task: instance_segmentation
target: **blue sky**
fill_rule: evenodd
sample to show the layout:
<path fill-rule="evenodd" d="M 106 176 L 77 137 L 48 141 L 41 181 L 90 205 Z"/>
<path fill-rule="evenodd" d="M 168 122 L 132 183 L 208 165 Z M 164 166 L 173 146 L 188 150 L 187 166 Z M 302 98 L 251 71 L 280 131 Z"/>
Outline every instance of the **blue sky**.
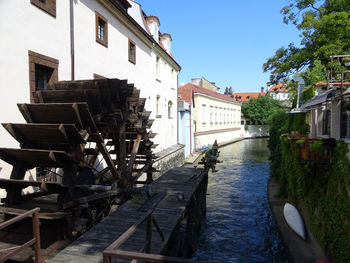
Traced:
<path fill-rule="evenodd" d="M 269 80 L 269 73 L 263 73 L 262 66 L 265 61 L 274 54 L 275 50 L 292 42 L 298 45 L 300 44 L 299 31 L 292 25 L 284 25 L 279 9 L 288 4 L 291 0 L 252 0 L 248 1 L 234 0 L 211 1 L 203 0 L 135 0 L 140 3 L 147 15 L 155 15 L 159 18 L 161 25 L 159 30 L 163 33 L 170 33 L 173 39 L 172 46 L 172 52 L 176 61 L 181 65 L 182 69 L 179 76 L 179 83 L 188 83 L 192 78 L 205 76 L 209 81 L 215 82 L 223 91 L 226 86 L 231 86 L 235 92 L 258 92 L 263 85 L 266 89 L 266 84 Z"/>

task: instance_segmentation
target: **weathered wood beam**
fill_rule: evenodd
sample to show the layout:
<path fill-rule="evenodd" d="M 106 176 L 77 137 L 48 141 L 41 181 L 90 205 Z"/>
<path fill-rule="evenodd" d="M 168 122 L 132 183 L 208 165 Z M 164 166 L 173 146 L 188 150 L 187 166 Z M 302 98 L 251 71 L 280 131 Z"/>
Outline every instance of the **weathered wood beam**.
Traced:
<path fill-rule="evenodd" d="M 83 125 L 83 124 L 79 110 L 78 104 L 77 103 L 73 103 L 72 106 L 73 109 L 75 113 L 77 119 L 80 125 L 81 130 L 84 126 Z"/>
<path fill-rule="evenodd" d="M 127 172 L 128 171 L 130 173 L 132 171 L 136 156 L 137 155 L 141 140 L 141 134 L 138 134 L 136 140 L 134 142 L 133 147 L 130 158 L 128 164 Z"/>
<path fill-rule="evenodd" d="M 14 186 L 6 189 L 7 193 L 6 198 L 6 205 L 12 205 L 21 200 L 21 196 L 22 188 L 17 186 Z M 26 167 L 23 163 L 19 163 L 15 165 L 14 165 L 11 173 L 10 178 L 11 179 L 23 180 L 26 172 Z"/>
<path fill-rule="evenodd" d="M 93 135 L 100 138 L 97 141 L 96 139 L 96 144 L 99 150 L 103 156 L 107 164 L 110 168 L 110 170 L 113 176 L 114 180 L 118 180 L 120 179 L 120 175 L 115 166 L 114 162 L 109 154 L 107 149 L 104 143 L 102 136 L 99 134 L 95 134 Z"/>

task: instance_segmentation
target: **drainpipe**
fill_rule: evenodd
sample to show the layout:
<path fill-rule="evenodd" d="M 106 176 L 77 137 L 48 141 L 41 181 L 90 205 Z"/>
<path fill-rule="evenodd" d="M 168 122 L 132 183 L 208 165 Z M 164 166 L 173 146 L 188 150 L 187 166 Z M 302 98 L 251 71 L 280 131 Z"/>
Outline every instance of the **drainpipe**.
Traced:
<path fill-rule="evenodd" d="M 74 0 L 70 0 L 70 35 L 71 53 L 71 80 L 74 80 L 75 78 L 75 66 L 74 41 Z"/>
<path fill-rule="evenodd" d="M 190 115 L 190 153 L 192 156 L 192 120 L 191 116 L 192 112 L 192 107 L 193 106 L 189 105 L 190 113 L 189 111 Z"/>
<path fill-rule="evenodd" d="M 296 108 L 300 108 L 303 102 L 302 99 L 302 93 L 304 89 L 305 85 L 305 82 L 302 77 L 296 77 L 292 79 L 294 80 L 292 81 L 298 82 L 298 89 L 297 104 Z"/>

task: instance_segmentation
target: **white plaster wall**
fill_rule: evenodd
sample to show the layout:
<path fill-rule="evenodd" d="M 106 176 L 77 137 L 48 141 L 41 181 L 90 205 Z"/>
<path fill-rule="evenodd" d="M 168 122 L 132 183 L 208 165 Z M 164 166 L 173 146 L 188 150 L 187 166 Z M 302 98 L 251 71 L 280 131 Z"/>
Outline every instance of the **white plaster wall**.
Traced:
<path fill-rule="evenodd" d="M 268 125 L 247 125 L 248 129 L 246 131 L 244 125 L 241 125 L 240 137 L 245 138 L 264 137 L 265 137 L 269 136 L 269 132 L 270 128 Z"/>
<path fill-rule="evenodd" d="M 9 1 L 0 1 L 0 34 L 3 38 L 0 42 L 0 84 L 2 91 L 0 98 L 1 111 L 0 112 L 0 122 L 25 122 L 17 108 L 17 103 L 29 102 L 30 98 L 29 77 L 29 65 L 28 50 L 36 52 L 59 60 L 58 79 L 63 80 L 70 79 L 70 51 L 69 16 L 69 1 L 57 1 L 57 9 L 56 18 L 48 14 L 30 3 L 30 1 L 16 0 Z M 0 147 L 17 147 L 18 144 L 1 126 L 0 131 Z M 8 177 L 12 167 L 6 164 L 0 160 L 0 167 L 4 167 L 0 173 L 0 177 Z"/>
<path fill-rule="evenodd" d="M 200 94 L 195 94 L 194 100 L 195 98 L 194 118 L 196 122 L 196 132 L 208 131 L 215 130 L 226 129 L 240 127 L 241 117 L 241 105 L 227 101 L 222 100 Z M 228 119 L 224 120 L 223 116 L 224 112 L 233 118 L 229 117 Z M 212 113 L 212 123 L 210 117 L 210 113 Z M 215 121 L 215 114 L 217 114 L 217 121 Z M 224 108 L 229 110 L 224 111 Z M 221 119 L 219 118 L 221 113 Z M 205 105 L 205 107 L 202 106 Z"/>
<path fill-rule="evenodd" d="M 158 134 L 154 139 L 155 144 L 160 144 L 155 150 L 156 152 L 163 150 L 177 143 L 177 77 L 178 73 L 156 50 L 152 53 L 153 65 L 151 69 L 152 75 L 151 77 L 152 81 L 152 85 L 147 93 L 141 90 L 141 95 L 147 98 L 146 107 L 153 112 L 152 113 L 150 118 L 155 120 L 151 129 Z M 158 77 L 156 75 L 156 61 L 157 55 L 160 59 L 160 73 Z M 157 96 L 160 96 L 159 113 L 158 118 L 156 115 Z M 173 104 L 170 119 L 168 115 L 168 103 L 170 100 Z"/>
<path fill-rule="evenodd" d="M 92 79 L 94 73 L 110 78 L 116 77 L 122 79 L 128 79 L 128 83 L 134 83 L 137 88 L 142 89 L 142 86 L 149 87 L 150 83 L 148 70 L 151 66 L 151 49 L 125 26 L 112 14 L 104 7 L 96 1 L 82 0 L 75 4 L 75 33 L 76 79 Z M 95 10 L 108 20 L 108 48 L 96 42 L 95 21 Z M 128 39 L 131 39 L 136 45 L 136 65 L 128 61 Z"/>
<path fill-rule="evenodd" d="M 160 120 L 156 120 L 152 130 L 158 134 L 154 141 L 162 145 L 155 150 L 161 150 L 177 143 L 177 115 L 176 111 L 177 95 L 177 71 L 171 74 L 172 65 L 165 63 L 162 69 L 161 82 L 157 82 L 155 76 L 157 50 L 153 47 L 151 42 L 144 42 L 122 23 L 104 7 L 99 2 L 90 0 L 74 1 L 75 39 L 75 79 L 92 79 L 94 73 L 111 78 L 127 79 L 129 83 L 134 83 L 136 87 L 141 90 L 141 97 L 147 97 L 146 110 L 153 110 L 151 117 L 155 118 L 155 102 L 156 94 L 160 94 L 164 101 L 164 117 Z M 0 33 L 3 38 L 0 42 L 0 84 L 3 90 L 0 100 L 1 105 L 0 122 L 25 122 L 15 104 L 23 102 L 29 102 L 30 95 L 29 82 L 29 65 L 28 50 L 36 52 L 59 60 L 58 73 L 58 80 L 70 80 L 71 76 L 70 41 L 70 16 L 69 1 L 56 1 L 56 17 L 51 16 L 28 1 L 17 0 L 0 1 Z M 96 42 L 95 21 L 95 10 L 103 15 L 108 21 L 108 49 Z M 0 146 L 11 147 L 18 147 L 18 143 L 2 128 L 0 128 Z M 128 38 L 136 43 L 136 64 L 130 63 L 128 59 Z M 8 177 L 12 168 L 0 160 L 0 177 Z M 170 99 L 173 103 L 173 118 L 168 118 L 167 111 L 167 104 Z M 165 54 L 157 54 L 161 57 Z"/>
<path fill-rule="evenodd" d="M 240 129 L 233 131 L 224 132 L 209 134 L 199 135 L 195 135 L 194 140 L 195 138 L 195 149 L 199 149 L 209 145 L 212 145 L 216 139 L 219 144 L 227 142 L 240 138 Z"/>
<path fill-rule="evenodd" d="M 75 31 L 76 51 L 76 79 L 92 79 L 94 73 L 110 78 L 114 78 L 127 79 L 129 83 L 134 83 L 136 88 L 141 89 L 140 97 L 146 98 L 146 110 L 152 110 L 151 119 L 155 119 L 151 130 L 158 134 L 153 141 L 159 145 L 154 152 L 160 151 L 177 143 L 177 116 L 176 112 L 177 94 L 176 90 L 177 84 L 177 71 L 174 79 L 171 75 L 172 66 L 163 59 L 161 59 L 162 62 L 159 81 L 156 80 L 156 56 L 162 57 L 151 44 L 147 45 L 137 36 L 133 33 L 102 5 L 94 1 L 82 0 L 75 5 L 75 21 L 76 27 Z M 95 10 L 102 15 L 108 20 L 108 48 L 96 42 L 95 38 Z M 136 65 L 128 61 L 128 39 L 131 39 L 136 45 Z M 157 95 L 161 95 L 161 110 L 163 113 L 161 118 L 155 118 L 156 106 L 156 99 Z M 170 99 L 173 104 L 173 110 L 172 119 L 167 116 L 168 111 L 167 106 Z M 137 16 L 139 10 L 136 6 L 132 16 Z"/>
<path fill-rule="evenodd" d="M 133 7 L 128 8 L 128 13 L 142 28 L 146 31 L 148 31 L 146 27 L 145 21 L 144 21 L 142 13 L 142 9 L 140 4 L 133 1 L 128 1 L 131 5 Z"/>

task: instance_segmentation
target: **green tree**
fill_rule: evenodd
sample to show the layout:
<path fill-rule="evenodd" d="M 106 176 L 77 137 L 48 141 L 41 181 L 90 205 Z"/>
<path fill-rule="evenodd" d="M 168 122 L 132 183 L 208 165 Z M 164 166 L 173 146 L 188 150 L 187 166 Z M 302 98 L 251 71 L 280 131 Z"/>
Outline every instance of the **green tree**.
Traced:
<path fill-rule="evenodd" d="M 242 113 L 252 121 L 255 123 L 260 124 L 265 124 L 267 123 L 270 116 L 277 110 L 283 108 L 280 102 L 267 95 L 268 96 L 260 96 L 257 98 L 253 98 L 248 102 L 243 103 L 242 106 Z"/>
<path fill-rule="evenodd" d="M 271 71 L 270 81 L 273 83 L 284 80 L 308 67 L 312 70 L 315 65 L 316 60 L 319 60 L 321 64 L 326 64 L 331 55 L 340 54 L 350 54 L 350 0 L 291 0 L 291 4 L 282 8 L 283 19 L 286 24 L 292 23 L 300 30 L 302 39 L 300 47 L 297 47 L 294 43 L 290 43 L 287 48 L 282 47 L 276 51 L 274 56 L 268 59 L 263 68 L 265 72 Z"/>
<path fill-rule="evenodd" d="M 312 67 L 307 68 L 305 71 L 300 74 L 303 78 L 305 81 L 306 86 L 312 85 L 320 81 L 326 82 L 326 78 L 327 74 L 326 68 L 322 63 L 320 60 L 316 60 L 313 64 Z"/>

